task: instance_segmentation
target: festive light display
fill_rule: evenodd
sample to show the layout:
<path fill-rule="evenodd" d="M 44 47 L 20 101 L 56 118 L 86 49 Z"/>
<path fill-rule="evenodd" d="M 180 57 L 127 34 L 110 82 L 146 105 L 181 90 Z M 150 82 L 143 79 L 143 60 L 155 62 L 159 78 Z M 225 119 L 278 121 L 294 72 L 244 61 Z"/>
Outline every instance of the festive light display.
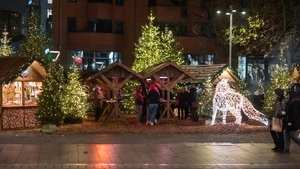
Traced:
<path fill-rule="evenodd" d="M 77 69 L 74 65 L 73 68 L 69 73 L 68 71 L 68 78 L 69 82 L 64 86 L 64 89 L 62 94 L 60 98 L 61 102 L 62 111 L 64 112 L 64 116 L 66 117 L 73 118 L 79 118 L 83 119 L 87 115 L 86 113 L 90 106 L 88 102 L 88 94 L 84 92 L 88 91 L 87 90 L 85 86 L 79 81 L 80 77 L 80 74 L 79 69 Z"/>
<path fill-rule="evenodd" d="M 230 112 L 236 119 L 235 123 L 241 124 L 242 119 L 241 110 L 248 116 L 248 118 L 256 120 L 268 126 L 269 122 L 270 121 L 266 118 L 264 114 L 255 109 L 249 100 L 241 94 L 232 89 L 228 83 L 228 79 L 223 79 L 217 84 L 213 100 L 213 108 L 212 125 L 215 124 L 216 114 L 217 116 L 217 111 L 219 110 L 223 113 L 222 116 L 223 124 L 226 124 L 226 120 L 227 112 Z"/>

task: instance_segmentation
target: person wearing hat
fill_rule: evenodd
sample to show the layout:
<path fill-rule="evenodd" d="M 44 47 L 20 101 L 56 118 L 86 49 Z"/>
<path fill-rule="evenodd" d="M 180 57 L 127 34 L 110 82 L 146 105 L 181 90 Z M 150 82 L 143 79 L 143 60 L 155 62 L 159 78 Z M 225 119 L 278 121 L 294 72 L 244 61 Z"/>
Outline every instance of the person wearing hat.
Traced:
<path fill-rule="evenodd" d="M 285 113 L 285 109 L 287 101 L 285 98 L 283 89 L 278 88 L 274 90 L 276 97 L 274 105 L 275 112 L 273 116 L 281 119 L 282 120 L 282 124 L 286 124 L 284 123 Z M 279 132 L 278 132 L 271 130 L 270 131 L 275 147 L 271 149 L 275 152 L 280 152 L 284 151 L 284 144 L 285 146 L 284 139 L 284 131 L 283 133 L 284 126 L 283 126 L 281 131 Z M 271 126 L 270 129 L 272 128 Z"/>

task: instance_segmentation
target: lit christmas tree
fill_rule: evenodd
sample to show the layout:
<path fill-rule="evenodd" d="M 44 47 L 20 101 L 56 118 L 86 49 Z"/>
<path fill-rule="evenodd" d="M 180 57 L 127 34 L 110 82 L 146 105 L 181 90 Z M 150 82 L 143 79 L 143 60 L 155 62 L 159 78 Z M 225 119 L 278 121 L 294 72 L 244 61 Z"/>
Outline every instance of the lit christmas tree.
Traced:
<path fill-rule="evenodd" d="M 135 44 L 135 50 L 134 57 L 135 55 L 135 60 L 132 67 L 133 70 L 139 72 L 143 71 L 147 67 L 159 64 L 168 61 L 172 61 L 178 64 L 182 64 L 183 62 L 182 53 L 182 49 L 177 49 L 179 48 L 179 44 L 175 42 L 173 34 L 167 27 L 163 32 L 159 30 L 159 27 L 154 25 L 154 21 L 155 17 L 153 16 L 152 11 L 148 17 L 148 24 L 142 26 L 142 35 L 139 39 L 137 44 Z"/>
<path fill-rule="evenodd" d="M 2 33 L 2 38 L 0 40 L 1 43 L 0 48 L 0 57 L 3 56 L 11 56 L 13 49 L 11 45 L 9 45 L 9 44 L 11 40 L 11 38 L 8 38 L 8 34 L 10 34 L 6 31 L 6 27 L 5 29 Z"/>
<path fill-rule="evenodd" d="M 279 88 L 284 89 L 285 93 L 289 87 L 290 83 L 291 83 L 292 75 L 287 65 L 285 64 L 286 62 L 284 58 L 284 52 L 286 48 L 287 45 L 285 43 L 281 43 L 280 46 L 280 52 L 278 57 L 279 63 L 279 64 L 278 68 L 274 69 L 273 75 L 271 76 L 270 83 L 264 90 L 265 92 L 263 106 L 263 110 L 266 115 L 271 118 L 273 115 L 275 110 L 274 109 L 275 96 L 274 92 L 276 88 Z"/>
<path fill-rule="evenodd" d="M 207 77 L 209 78 L 202 84 L 204 84 L 204 88 L 199 98 L 199 112 L 201 116 L 205 118 L 210 117 L 211 117 L 212 113 L 212 100 L 214 95 L 213 82 L 212 78 L 211 77 Z"/>
<path fill-rule="evenodd" d="M 48 60 L 47 66 L 48 64 L 46 71 L 47 71 L 47 75 L 43 81 L 42 91 L 40 96 L 39 96 L 37 101 L 38 105 L 38 109 L 36 114 L 35 115 L 36 119 L 43 124 L 54 124 L 58 126 L 61 125 L 64 115 L 62 111 L 61 106 L 60 96 L 62 91 L 61 92 L 61 87 L 63 80 L 63 70 L 60 66 L 56 66 L 55 62 L 49 61 Z"/>
<path fill-rule="evenodd" d="M 90 105 L 88 102 L 88 96 L 86 92 L 87 90 L 83 84 L 79 81 L 80 75 L 80 73 L 78 69 L 74 66 L 72 70 L 68 73 L 68 83 L 65 85 L 64 90 L 61 96 L 62 111 L 63 111 L 65 117 L 65 121 L 67 124 L 67 119 L 72 119 L 82 121 L 82 119 L 86 117 L 87 113 L 88 108 L 89 109 Z"/>
<path fill-rule="evenodd" d="M 142 26 L 142 35 L 139 39 L 137 44 L 135 44 L 135 50 L 134 55 L 135 59 L 133 64 L 132 69 L 137 72 L 141 72 L 147 68 L 147 67 L 155 65 L 169 61 L 172 61 L 178 64 L 182 64 L 183 62 L 182 53 L 183 49 L 179 49 L 179 44 L 174 40 L 173 32 L 166 27 L 164 31 L 160 31 L 158 26 L 154 26 L 154 18 L 152 11 L 148 17 L 148 24 Z M 125 108 L 129 109 L 133 109 L 134 98 L 132 93 L 138 84 L 137 82 L 131 82 L 127 83 L 123 93 L 127 100 L 131 100 L 123 104 Z"/>
<path fill-rule="evenodd" d="M 264 91 L 265 91 L 265 93 L 263 105 L 263 110 L 265 114 L 269 117 L 271 117 L 273 114 L 275 110 L 274 109 L 275 96 L 274 92 L 276 88 L 280 88 L 285 90 L 286 92 L 289 87 L 291 78 L 291 74 L 285 65 L 280 65 L 274 72 L 273 76 L 271 78 L 270 86 L 269 84 Z"/>
<path fill-rule="evenodd" d="M 22 43 L 21 44 L 20 49 L 21 55 L 29 56 L 33 57 L 32 59 L 37 61 L 43 65 L 46 66 L 47 60 L 46 62 L 45 50 L 49 40 L 41 31 L 40 20 L 40 15 L 41 17 L 40 10 L 40 6 L 32 4 L 31 7 L 31 12 L 29 16 L 27 25 L 26 30 L 26 40 Z"/>

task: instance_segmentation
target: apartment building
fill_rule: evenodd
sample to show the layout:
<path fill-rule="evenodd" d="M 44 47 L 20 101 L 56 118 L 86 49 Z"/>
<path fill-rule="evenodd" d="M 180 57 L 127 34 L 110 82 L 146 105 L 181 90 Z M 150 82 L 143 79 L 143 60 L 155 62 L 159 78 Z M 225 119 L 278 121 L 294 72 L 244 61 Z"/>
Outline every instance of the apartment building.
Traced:
<path fill-rule="evenodd" d="M 210 17 L 208 12 L 205 7 L 204 1 L 198 0 L 101 0 L 53 0 L 52 11 L 52 21 L 53 25 L 52 30 L 53 50 L 60 50 L 60 61 L 66 68 L 72 64 L 74 58 L 79 58 L 80 62 L 82 61 L 82 67 L 83 71 L 92 71 L 99 70 L 112 63 L 118 61 L 128 66 L 132 65 L 134 61 L 134 54 L 135 44 L 141 36 L 141 27 L 148 23 L 148 17 L 151 11 L 155 17 L 154 23 L 161 27 L 167 26 L 172 29 L 175 36 L 175 40 L 180 43 L 180 47 L 184 49 L 183 56 L 187 65 L 194 65 L 220 63 L 227 63 L 227 50 L 224 51 L 211 30 Z"/>
<path fill-rule="evenodd" d="M 16 35 L 20 35 L 22 32 L 21 26 L 22 24 L 22 18 L 19 12 L 18 12 L 7 10 L 2 9 L 1 11 L 0 9 L 0 31 L 3 32 L 4 30 L 4 29 L 11 34 Z"/>

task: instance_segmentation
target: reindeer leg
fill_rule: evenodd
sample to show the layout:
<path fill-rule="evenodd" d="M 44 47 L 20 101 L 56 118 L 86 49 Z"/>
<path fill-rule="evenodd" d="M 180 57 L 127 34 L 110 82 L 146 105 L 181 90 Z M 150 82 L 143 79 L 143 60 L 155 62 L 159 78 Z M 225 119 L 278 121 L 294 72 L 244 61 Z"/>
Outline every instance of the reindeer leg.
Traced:
<path fill-rule="evenodd" d="M 217 107 L 216 109 L 213 105 L 213 113 L 212 118 L 211 125 L 215 124 L 215 120 L 217 112 Z"/>
<path fill-rule="evenodd" d="M 234 114 L 235 118 L 236 118 L 235 123 L 241 124 L 242 118 L 241 109 L 236 109 L 238 110 L 234 110 Z"/>
<path fill-rule="evenodd" d="M 227 111 L 222 111 L 223 115 L 222 114 L 223 120 L 223 124 L 226 124 Z"/>

